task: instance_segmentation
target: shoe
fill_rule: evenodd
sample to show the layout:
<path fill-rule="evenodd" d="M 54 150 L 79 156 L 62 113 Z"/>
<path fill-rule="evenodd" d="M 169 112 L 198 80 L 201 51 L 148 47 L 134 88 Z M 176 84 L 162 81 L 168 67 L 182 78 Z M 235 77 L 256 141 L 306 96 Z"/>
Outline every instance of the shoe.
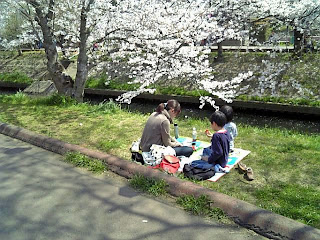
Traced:
<path fill-rule="evenodd" d="M 254 180 L 253 172 L 252 168 L 247 168 L 247 170 L 246 174 L 245 174 L 248 181 L 250 181 Z"/>
<path fill-rule="evenodd" d="M 238 164 L 238 171 L 241 173 L 246 173 L 247 172 L 247 168 L 246 165 L 240 162 Z"/>

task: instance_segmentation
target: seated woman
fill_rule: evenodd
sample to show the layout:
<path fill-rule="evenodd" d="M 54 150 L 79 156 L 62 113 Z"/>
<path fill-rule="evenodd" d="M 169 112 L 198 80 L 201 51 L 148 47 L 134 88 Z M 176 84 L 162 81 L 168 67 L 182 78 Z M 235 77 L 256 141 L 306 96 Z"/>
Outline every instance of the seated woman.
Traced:
<path fill-rule="evenodd" d="M 184 156 L 189 157 L 193 153 L 193 149 L 190 147 L 184 146 L 180 143 L 174 138 L 170 136 L 170 124 L 175 117 L 181 112 L 181 108 L 179 102 L 175 100 L 168 100 L 167 103 L 163 103 L 159 104 L 154 113 L 152 113 L 147 121 L 145 126 L 143 132 L 140 143 L 140 149 L 144 152 L 149 152 L 152 144 L 155 144 L 165 146 L 171 146 L 176 152 L 176 156 Z"/>

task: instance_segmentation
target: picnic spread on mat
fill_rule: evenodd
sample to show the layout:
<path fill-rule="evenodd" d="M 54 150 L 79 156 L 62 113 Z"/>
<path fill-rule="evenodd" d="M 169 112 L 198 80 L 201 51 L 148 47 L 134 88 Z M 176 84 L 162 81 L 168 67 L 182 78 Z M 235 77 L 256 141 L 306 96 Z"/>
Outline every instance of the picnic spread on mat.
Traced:
<path fill-rule="evenodd" d="M 251 152 L 249 151 L 238 148 L 234 148 L 232 152 L 229 153 L 228 161 L 227 165 L 223 168 L 218 169 L 214 166 L 200 159 L 202 155 L 204 149 L 211 146 L 210 142 L 200 141 L 199 140 L 193 141 L 192 138 L 186 137 L 180 137 L 175 139 L 184 146 L 194 147 L 194 151 L 190 157 L 180 156 L 174 156 L 174 150 L 170 147 L 166 147 L 158 145 L 152 145 L 150 152 L 142 152 L 142 164 L 148 165 L 149 167 L 162 169 L 169 173 L 184 173 L 187 177 L 193 174 L 198 180 L 206 180 L 215 182 L 230 171 L 236 165 Z M 196 173 L 195 174 L 195 170 L 200 171 Z M 198 179 L 196 174 L 200 176 Z M 137 141 L 133 145 L 138 143 Z"/>
<path fill-rule="evenodd" d="M 201 141 L 197 140 L 196 143 L 196 149 L 193 153 L 189 158 L 183 157 L 180 162 L 179 172 L 182 172 L 184 165 L 193 162 L 193 161 L 201 159 L 202 153 L 204 148 L 209 147 L 212 145 L 208 142 Z M 234 148 L 233 152 L 229 154 L 228 162 L 225 168 L 226 168 L 230 171 L 237 164 L 250 153 L 250 151 L 241 149 L 239 148 Z M 181 137 L 177 139 L 177 140 L 185 146 L 191 146 L 192 142 L 192 139 L 187 137 Z M 225 172 L 216 172 L 214 176 L 208 179 L 207 180 L 215 182 L 227 173 Z"/>

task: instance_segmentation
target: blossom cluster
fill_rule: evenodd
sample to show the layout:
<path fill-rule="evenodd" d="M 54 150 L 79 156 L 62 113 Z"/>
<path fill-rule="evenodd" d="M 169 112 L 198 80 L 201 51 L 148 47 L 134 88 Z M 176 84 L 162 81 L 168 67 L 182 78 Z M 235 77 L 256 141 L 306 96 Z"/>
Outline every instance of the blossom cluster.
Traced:
<path fill-rule="evenodd" d="M 89 64 L 102 68 L 109 66 L 101 63 L 101 57 L 108 58 L 114 65 L 121 59 L 127 59 L 127 70 L 133 83 L 140 83 L 139 89 L 122 95 L 117 99 L 122 102 L 130 103 L 132 98 L 144 92 L 154 92 L 149 86 L 156 82 L 165 79 L 169 82 L 173 79 L 191 79 L 198 88 L 206 90 L 214 96 L 229 102 L 234 98 L 241 82 L 245 79 L 249 79 L 253 74 L 253 69 L 248 72 L 239 72 L 236 77 L 222 81 L 215 80 L 212 67 L 209 60 L 210 46 L 201 44 L 204 41 L 211 44 L 218 44 L 229 39 L 242 40 L 244 30 L 251 28 L 251 22 L 261 19 L 281 22 L 281 24 L 290 24 L 298 29 L 303 30 L 310 26 L 316 26 L 319 22 L 319 15 L 317 11 L 320 7 L 319 1 L 315 0 L 296 1 L 286 0 L 221 0 L 213 1 L 199 0 L 189 1 L 179 0 L 175 1 L 143 0 L 124 0 L 120 1 L 106 0 L 85 1 L 71 0 L 42 1 L 34 0 L 7 0 L 11 5 L 6 10 L 8 15 L 12 8 L 25 8 L 20 10 L 29 14 L 23 26 L 23 32 L 13 41 L 0 40 L 2 44 L 10 48 L 29 42 L 41 41 L 43 36 L 38 24 L 34 20 L 38 18 L 34 3 L 38 3 L 43 14 L 49 16 L 51 12 L 53 17 L 47 17 L 47 22 L 54 40 L 63 50 L 64 54 L 78 49 L 81 41 L 80 32 L 81 19 L 86 18 L 86 42 Z M 260 86 L 272 83 L 272 77 L 280 73 L 275 67 L 267 67 L 265 78 L 260 77 Z M 211 97 L 200 97 L 201 106 L 206 102 L 215 105 Z M 99 54 L 95 52 L 93 46 L 98 46 Z"/>

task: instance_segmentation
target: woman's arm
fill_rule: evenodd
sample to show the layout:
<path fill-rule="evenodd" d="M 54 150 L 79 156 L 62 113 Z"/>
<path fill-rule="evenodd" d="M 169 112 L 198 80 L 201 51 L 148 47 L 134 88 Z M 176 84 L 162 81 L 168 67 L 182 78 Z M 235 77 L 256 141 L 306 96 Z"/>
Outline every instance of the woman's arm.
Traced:
<path fill-rule="evenodd" d="M 166 120 L 162 122 L 161 127 L 161 135 L 162 141 L 164 145 L 165 146 L 169 146 L 173 147 L 182 146 L 181 143 L 178 142 L 174 140 L 173 141 L 170 135 L 170 124 L 169 120 Z"/>

